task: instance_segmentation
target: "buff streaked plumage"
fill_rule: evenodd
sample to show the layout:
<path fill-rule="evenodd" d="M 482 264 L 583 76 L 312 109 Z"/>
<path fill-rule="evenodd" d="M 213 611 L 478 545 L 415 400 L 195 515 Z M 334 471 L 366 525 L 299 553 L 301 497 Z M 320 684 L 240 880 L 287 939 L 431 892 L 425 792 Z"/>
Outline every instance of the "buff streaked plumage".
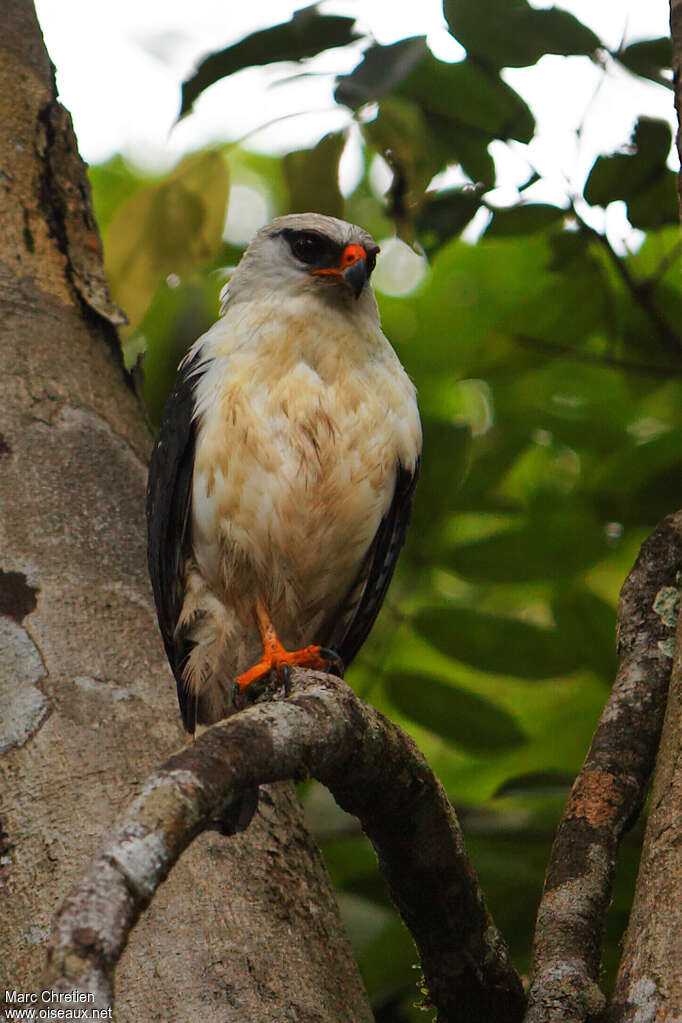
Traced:
<path fill-rule="evenodd" d="M 414 388 L 382 331 L 372 289 L 353 268 L 353 287 L 347 287 L 335 261 L 345 252 L 363 251 L 370 263 L 377 246 L 363 229 L 312 213 L 273 220 L 251 243 L 224 293 L 221 319 L 192 346 L 183 366 L 153 456 L 148 503 L 150 566 L 162 631 L 176 679 L 185 725 L 192 731 L 196 720 L 209 722 L 231 713 L 234 679 L 260 658 L 263 645 L 251 611 L 255 601 L 265 602 L 282 643 L 290 650 L 316 643 L 334 647 L 351 659 L 379 609 L 404 536 L 421 449 L 421 432 Z M 305 234 L 324 239 L 318 263 L 307 263 L 295 255 Z"/>

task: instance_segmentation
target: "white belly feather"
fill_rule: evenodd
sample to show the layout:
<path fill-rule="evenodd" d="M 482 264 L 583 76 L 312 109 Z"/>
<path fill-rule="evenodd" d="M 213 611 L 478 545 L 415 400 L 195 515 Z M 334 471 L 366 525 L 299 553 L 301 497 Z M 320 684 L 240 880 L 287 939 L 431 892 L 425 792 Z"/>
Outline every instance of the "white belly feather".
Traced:
<path fill-rule="evenodd" d="M 421 435 L 414 388 L 376 323 L 321 304 L 319 320 L 310 316 L 310 297 L 306 299 L 305 318 L 297 300 L 237 304 L 196 344 L 211 361 L 196 380 L 197 430 L 191 530 L 195 557 L 187 579 L 187 594 L 180 622 L 190 626 L 195 646 L 188 665 L 188 682 L 207 695 L 207 687 L 215 687 L 216 714 L 229 711 L 225 698 L 235 677 L 261 656 L 261 643 L 250 612 L 256 597 L 264 600 L 283 643 L 293 649 L 311 642 L 322 622 L 334 612 L 350 588 L 393 497 L 397 464 L 413 469 L 420 448 Z"/>

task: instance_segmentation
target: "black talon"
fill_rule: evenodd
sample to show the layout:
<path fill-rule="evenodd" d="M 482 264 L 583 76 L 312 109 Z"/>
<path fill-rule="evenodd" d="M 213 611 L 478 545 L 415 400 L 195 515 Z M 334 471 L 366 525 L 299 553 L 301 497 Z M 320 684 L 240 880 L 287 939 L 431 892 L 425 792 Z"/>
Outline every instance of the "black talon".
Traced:
<path fill-rule="evenodd" d="M 340 678 L 344 678 L 345 667 L 341 657 L 333 650 L 328 648 L 320 647 L 320 655 L 326 659 L 327 663 L 327 669 L 328 673 L 333 674 Z"/>
<path fill-rule="evenodd" d="M 283 685 L 285 696 L 289 696 L 291 693 L 291 674 L 289 666 L 285 664 L 282 664 L 279 669 L 279 678 Z"/>

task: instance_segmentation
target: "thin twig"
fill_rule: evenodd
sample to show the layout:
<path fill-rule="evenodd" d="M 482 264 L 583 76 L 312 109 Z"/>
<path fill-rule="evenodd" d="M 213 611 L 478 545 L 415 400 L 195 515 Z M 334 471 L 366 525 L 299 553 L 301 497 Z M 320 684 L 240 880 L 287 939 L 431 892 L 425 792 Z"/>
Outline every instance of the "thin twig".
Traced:
<path fill-rule="evenodd" d="M 611 356 L 582 351 L 566 345 L 525 334 L 512 334 L 512 339 L 524 346 L 538 350 L 550 356 L 567 357 L 573 361 L 583 363 L 600 365 L 642 375 L 666 378 L 682 376 L 682 365 L 670 366 L 641 363 L 634 360 L 620 359 Z"/>
<path fill-rule="evenodd" d="M 654 289 L 660 284 L 668 272 L 679 260 L 682 253 L 682 240 L 678 240 L 673 246 L 668 253 L 665 254 L 656 268 L 655 272 L 647 279 L 647 283 Z"/>
<path fill-rule="evenodd" d="M 48 989 L 92 991 L 103 1008 L 112 1004 L 113 971 L 132 927 L 190 841 L 246 789 L 261 784 L 311 774 L 327 785 L 342 806 L 357 817 L 372 842 L 393 897 L 416 942 L 430 1002 L 437 1008 L 439 1023 L 519 1023 L 526 1000 L 504 942 L 491 919 L 467 854 L 455 813 L 443 789 L 410 737 L 378 712 L 362 703 L 344 683 L 325 674 L 295 671 L 291 696 L 256 705 L 207 730 L 192 746 L 173 757 L 147 780 L 139 796 L 118 820 L 111 837 L 82 880 L 66 899 L 55 921 L 44 984 Z"/>
<path fill-rule="evenodd" d="M 603 712 L 585 762 L 573 786 L 552 850 L 537 920 L 531 992 L 525 1023 L 581 1023 L 602 1012 L 606 1003 L 598 984 L 603 923 L 612 888 L 616 852 L 624 832 L 634 823 L 643 805 L 659 742 L 669 684 L 679 596 L 678 574 L 682 568 L 682 511 L 664 519 L 646 541 L 622 589 L 619 606 L 619 665 L 615 683 Z"/>
<path fill-rule="evenodd" d="M 571 212 L 583 231 L 603 248 L 617 273 L 634 301 L 648 317 L 655 329 L 661 346 L 671 355 L 678 359 L 682 356 L 682 339 L 675 329 L 666 319 L 653 301 L 653 289 L 651 280 L 639 281 L 632 275 L 626 262 L 614 250 L 607 236 L 598 232 L 583 220 L 572 201 Z"/>

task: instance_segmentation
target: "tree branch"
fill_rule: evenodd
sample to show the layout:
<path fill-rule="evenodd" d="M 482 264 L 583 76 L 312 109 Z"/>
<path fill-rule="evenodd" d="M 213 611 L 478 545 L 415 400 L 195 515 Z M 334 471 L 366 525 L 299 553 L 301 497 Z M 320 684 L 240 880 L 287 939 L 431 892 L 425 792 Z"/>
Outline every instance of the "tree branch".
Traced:
<path fill-rule="evenodd" d="M 677 577 L 682 565 L 682 511 L 663 520 L 642 546 L 638 557 L 620 593 L 618 642 L 620 659 L 616 678 L 583 767 L 575 781 L 554 843 L 537 920 L 534 950 L 533 975 L 526 1023 L 580 1023 L 602 1012 L 606 1002 L 598 986 L 603 921 L 611 894 L 617 848 L 625 831 L 633 824 L 643 805 L 659 742 L 670 675 L 679 597 Z"/>
<path fill-rule="evenodd" d="M 661 742 L 658 755 L 638 880 L 620 965 L 614 991 L 606 1018 L 607 1023 L 627 1023 L 632 1020 L 682 1020 L 682 946 L 680 940 L 680 907 L 682 903 L 682 850 L 680 844 L 682 820 L 682 633 L 678 626 L 678 636 Z"/>
<path fill-rule="evenodd" d="M 359 701 L 346 684 L 325 674 L 295 671 L 293 694 L 253 706 L 212 728 L 150 776 L 132 805 L 121 815 L 107 843 L 59 910 L 50 943 L 44 986 L 60 990 L 92 991 L 103 1008 L 112 1002 L 114 968 L 134 924 L 190 841 L 244 789 L 261 783 L 312 775 L 328 786 L 344 809 L 358 816 L 375 849 L 395 901 L 418 945 L 426 984 L 441 1023 L 477 1020 L 518 1023 L 525 1004 L 520 982 L 511 964 L 506 945 L 493 923 L 467 855 L 458 822 L 443 789 L 412 740 L 378 712 Z"/>

